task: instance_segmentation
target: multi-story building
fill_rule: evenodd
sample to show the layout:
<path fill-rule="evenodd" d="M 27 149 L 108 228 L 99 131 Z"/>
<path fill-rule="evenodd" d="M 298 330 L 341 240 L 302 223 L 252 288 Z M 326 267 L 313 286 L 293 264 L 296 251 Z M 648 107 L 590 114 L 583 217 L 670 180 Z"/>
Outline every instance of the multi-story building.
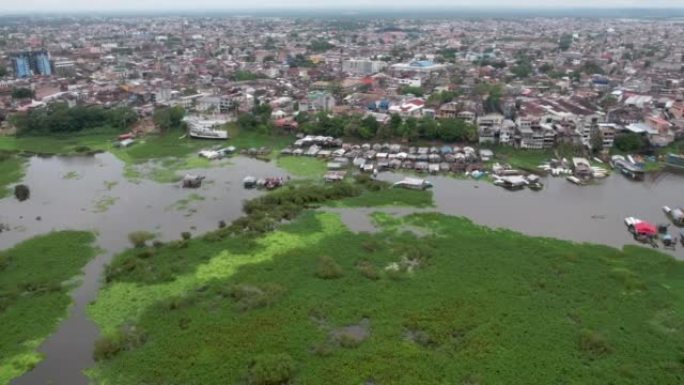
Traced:
<path fill-rule="evenodd" d="M 20 78 L 25 78 L 34 75 L 52 76 L 53 71 L 48 52 L 44 50 L 39 51 L 26 51 L 14 54 L 12 57 L 15 77 Z"/>
<path fill-rule="evenodd" d="M 342 70 L 345 72 L 357 75 L 367 75 L 379 72 L 383 70 L 387 65 L 387 63 L 383 61 L 377 61 L 366 59 L 349 59 L 343 61 L 342 66 Z"/>

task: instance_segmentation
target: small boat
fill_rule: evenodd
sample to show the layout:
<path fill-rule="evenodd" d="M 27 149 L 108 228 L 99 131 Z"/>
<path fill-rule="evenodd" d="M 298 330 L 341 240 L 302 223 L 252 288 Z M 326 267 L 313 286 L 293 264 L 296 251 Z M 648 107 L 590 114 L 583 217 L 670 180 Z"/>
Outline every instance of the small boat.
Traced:
<path fill-rule="evenodd" d="M 500 186 L 509 190 L 519 190 L 525 187 L 528 183 L 525 177 L 519 176 L 496 176 L 495 179 L 494 184 Z"/>
<path fill-rule="evenodd" d="M 199 176 L 190 174 L 186 174 L 183 179 L 182 182 L 182 187 L 185 188 L 197 188 L 201 187 L 202 181 L 206 178 L 203 176 Z"/>
<path fill-rule="evenodd" d="M 666 158 L 666 165 L 673 168 L 684 169 L 684 155 L 669 153 Z"/>
<path fill-rule="evenodd" d="M 675 250 L 676 246 L 676 240 L 668 233 L 665 234 L 661 236 L 661 240 L 663 244 L 663 247 L 667 249 Z"/>
<path fill-rule="evenodd" d="M 543 184 L 540 179 L 541 178 L 537 175 L 531 174 L 526 177 L 527 183 L 528 188 L 534 191 L 539 191 L 543 189 Z"/>
<path fill-rule="evenodd" d="M 406 178 L 402 180 L 393 184 L 392 187 L 400 187 L 409 189 L 424 190 L 433 187 L 432 183 L 424 179 L 414 178 Z"/>
<path fill-rule="evenodd" d="M 677 226 L 684 226 L 684 211 L 682 208 L 678 208 L 672 209 L 671 208 L 667 206 L 663 206 L 662 209 L 663 211 L 670 220 Z"/>
<path fill-rule="evenodd" d="M 243 186 L 246 188 L 250 189 L 256 187 L 257 181 L 258 180 L 254 177 L 252 176 L 248 176 L 243 179 Z"/>
<path fill-rule="evenodd" d="M 583 185 L 584 183 L 582 180 L 574 176 L 570 175 L 571 176 L 567 176 L 566 179 L 567 180 L 572 183 L 578 185 Z"/>

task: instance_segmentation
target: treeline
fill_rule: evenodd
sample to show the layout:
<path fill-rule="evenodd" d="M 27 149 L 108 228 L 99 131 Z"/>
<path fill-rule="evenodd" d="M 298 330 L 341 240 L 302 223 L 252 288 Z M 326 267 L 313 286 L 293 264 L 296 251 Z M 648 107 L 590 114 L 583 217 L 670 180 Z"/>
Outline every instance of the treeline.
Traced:
<path fill-rule="evenodd" d="M 307 134 L 331 136 L 336 137 L 352 137 L 365 140 L 399 138 L 405 140 L 415 140 L 419 139 L 434 140 L 440 140 L 452 142 L 474 142 L 478 140 L 477 130 L 475 126 L 460 119 L 435 119 L 428 117 L 417 118 L 411 117 L 404 119 L 395 114 L 391 115 L 388 123 L 384 124 L 379 123 L 372 115 L 364 117 L 359 115 L 339 116 L 330 116 L 326 113 L 322 112 L 313 115 L 301 111 L 297 118 L 300 131 Z"/>
<path fill-rule="evenodd" d="M 98 106 L 92 106 L 86 107 L 82 106 L 70 107 L 65 103 L 55 103 L 43 108 L 34 109 L 25 114 L 14 115 L 13 122 L 17 129 L 18 134 L 24 135 L 71 133 L 98 128 L 109 127 L 124 130 L 138 119 L 138 114 L 129 107 L 120 107 L 108 109 Z"/>

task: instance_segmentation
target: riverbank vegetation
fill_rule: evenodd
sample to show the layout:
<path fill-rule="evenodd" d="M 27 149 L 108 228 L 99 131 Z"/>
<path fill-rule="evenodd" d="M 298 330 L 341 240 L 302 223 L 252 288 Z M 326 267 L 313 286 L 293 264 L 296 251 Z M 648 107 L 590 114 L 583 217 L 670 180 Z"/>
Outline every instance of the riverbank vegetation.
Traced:
<path fill-rule="evenodd" d="M 277 161 L 278 166 L 294 176 L 321 180 L 327 171 L 327 167 L 325 162 L 319 159 L 308 157 L 279 157 Z"/>
<path fill-rule="evenodd" d="M 109 109 L 97 106 L 78 106 L 70 107 L 65 103 L 54 103 L 42 108 L 34 109 L 25 114 L 17 114 L 13 116 L 12 122 L 17 128 L 18 136 L 64 134 L 85 131 L 105 127 L 123 131 L 138 119 L 137 113 L 128 107 L 119 107 Z"/>
<path fill-rule="evenodd" d="M 11 153 L 0 150 L 0 198 L 3 198 L 11 194 L 11 190 L 9 186 L 20 181 L 24 174 L 24 167 L 25 159 L 20 158 L 15 156 Z"/>
<path fill-rule="evenodd" d="M 62 231 L 48 234 L 28 240 L 8 250 L 0 251 L 0 385 L 8 384 L 10 380 L 29 370 L 41 360 L 41 356 L 36 350 L 39 345 L 56 327 L 61 318 L 63 318 L 70 303 L 69 291 L 76 285 L 74 279 L 88 261 L 95 255 L 95 250 L 91 245 L 94 240 L 94 234 L 87 232 Z"/>
<path fill-rule="evenodd" d="M 684 265 L 663 254 L 639 247 L 613 248 L 539 238 L 474 225 L 465 219 L 435 214 L 418 214 L 403 218 L 384 215 L 375 217 L 382 230 L 379 234 L 355 233 L 346 228 L 335 214 L 309 212 L 275 231 L 256 236 L 243 234 L 221 238 L 203 237 L 176 243 L 126 251 L 117 257 L 108 272 L 107 283 L 89 312 L 105 332 L 96 352 L 97 366 L 91 373 L 97 383 L 133 384 L 171 381 L 179 383 L 260 383 L 411 384 L 570 383 L 679 384 L 684 376 L 682 345 L 684 341 Z"/>

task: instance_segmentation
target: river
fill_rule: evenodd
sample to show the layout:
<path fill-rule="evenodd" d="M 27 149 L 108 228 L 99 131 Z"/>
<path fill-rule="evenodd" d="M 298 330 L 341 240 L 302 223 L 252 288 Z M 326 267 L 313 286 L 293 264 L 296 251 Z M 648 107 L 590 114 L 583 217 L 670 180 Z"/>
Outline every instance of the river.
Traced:
<path fill-rule="evenodd" d="M 158 234 L 157 239 L 164 241 L 179 239 L 184 231 L 200 234 L 216 229 L 220 220 L 229 222 L 241 216 L 243 201 L 258 196 L 260 191 L 243 189 L 241 181 L 248 174 L 258 177 L 288 175 L 273 164 L 242 157 L 233 158 L 227 166 L 194 171 L 207 177 L 200 189 L 182 189 L 179 184 L 163 184 L 145 180 L 135 184 L 124 178 L 124 164 L 111 154 L 105 153 L 90 157 L 31 157 L 23 182 L 31 188 L 31 198 L 19 203 L 13 196 L 0 200 L 0 222 L 11 226 L 11 231 L 0 233 L 0 250 L 7 249 L 26 239 L 55 230 L 69 229 L 95 231 L 97 235 L 97 245 L 102 251 L 85 266 L 81 285 L 72 292 L 73 304 L 66 319 L 61 323 L 57 331 L 46 340 L 39 349 L 46 357 L 32 370 L 11 383 L 16 385 L 29 384 L 79 385 L 89 383 L 82 370 L 93 366 L 92 350 L 99 331 L 86 315 L 86 307 L 96 297 L 104 267 L 112 257 L 130 246 L 127 236 L 131 231 L 144 230 Z"/>
<path fill-rule="evenodd" d="M 0 250 L 11 247 L 21 241 L 53 230 L 68 229 L 97 231 L 97 245 L 103 251 L 85 267 L 81 285 L 71 293 L 75 304 L 56 332 L 39 347 L 46 358 L 31 371 L 12 382 L 16 385 L 31 384 L 79 385 L 89 383 L 82 370 L 93 366 L 92 350 L 99 331 L 86 315 L 86 305 L 96 298 L 103 269 L 115 254 L 130 246 L 127 234 L 137 230 L 153 231 L 162 241 L 178 239 L 183 231 L 199 234 L 215 229 L 220 220 L 231 221 L 242 215 L 242 202 L 258 195 L 259 191 L 242 189 L 241 179 L 248 174 L 258 177 L 287 174 L 273 164 L 241 157 L 233 158 L 229 165 L 195 172 L 208 177 L 202 187 L 196 190 L 181 189 L 177 184 L 162 184 L 150 181 L 130 182 L 123 177 L 123 163 L 111 154 L 104 153 L 91 157 L 63 158 L 31 158 L 23 183 L 31 187 L 31 199 L 20 203 L 12 197 L 0 200 L 0 222 L 11 225 L 11 231 L 0 234 Z M 580 242 L 595 242 L 620 247 L 634 242 L 622 223 L 625 216 L 633 216 L 658 223 L 666 221 L 660 207 L 684 205 L 684 177 L 662 173 L 658 177 L 642 182 L 633 182 L 616 174 L 592 186 L 575 186 L 561 178 L 544 178 L 545 188 L 540 193 L 527 190 L 511 192 L 483 181 L 464 180 L 441 176 L 428 177 L 434 185 L 435 208 L 419 210 L 412 208 L 389 208 L 335 209 L 350 228 L 360 231 L 375 230 L 367 214 L 382 211 L 403 215 L 419 211 L 433 211 L 467 217 L 479 224 L 512 229 L 529 235 L 546 236 Z M 403 178 L 400 174 L 382 173 L 379 178 L 392 182 Z M 671 254 L 684 260 L 684 251 L 681 247 Z"/>

